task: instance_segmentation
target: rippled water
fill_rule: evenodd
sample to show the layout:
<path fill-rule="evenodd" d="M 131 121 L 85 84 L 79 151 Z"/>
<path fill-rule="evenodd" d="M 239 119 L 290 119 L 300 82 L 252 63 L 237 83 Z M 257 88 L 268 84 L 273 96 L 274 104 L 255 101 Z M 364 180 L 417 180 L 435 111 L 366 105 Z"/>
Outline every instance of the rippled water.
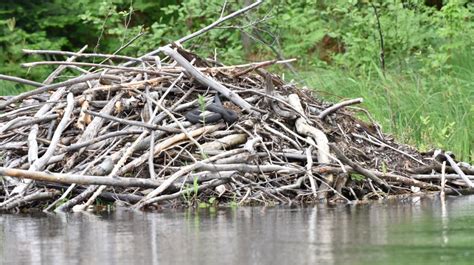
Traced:
<path fill-rule="evenodd" d="M 447 199 L 444 203 L 436 198 L 412 198 L 404 202 L 349 206 L 297 208 L 242 208 L 220 210 L 202 209 L 198 211 L 167 211 L 156 213 L 145 213 L 122 210 L 104 214 L 0 215 L 0 246 L 1 264 L 209 264 L 426 264 L 474 264 L 474 196 Z"/>

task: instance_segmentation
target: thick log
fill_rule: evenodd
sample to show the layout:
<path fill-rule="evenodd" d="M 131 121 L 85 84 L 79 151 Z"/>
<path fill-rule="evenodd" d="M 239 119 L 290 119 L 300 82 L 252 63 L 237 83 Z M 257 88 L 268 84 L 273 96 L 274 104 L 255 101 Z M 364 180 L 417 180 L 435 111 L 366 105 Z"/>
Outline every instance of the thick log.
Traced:
<path fill-rule="evenodd" d="M 162 182 L 154 180 L 137 178 L 127 178 L 115 176 L 108 177 L 98 176 L 71 174 L 51 173 L 36 171 L 32 171 L 10 168 L 0 167 L 0 175 L 8 176 L 18 178 L 57 183 L 68 184 L 91 185 L 103 185 L 119 187 L 131 187 L 154 188 L 158 187 Z"/>

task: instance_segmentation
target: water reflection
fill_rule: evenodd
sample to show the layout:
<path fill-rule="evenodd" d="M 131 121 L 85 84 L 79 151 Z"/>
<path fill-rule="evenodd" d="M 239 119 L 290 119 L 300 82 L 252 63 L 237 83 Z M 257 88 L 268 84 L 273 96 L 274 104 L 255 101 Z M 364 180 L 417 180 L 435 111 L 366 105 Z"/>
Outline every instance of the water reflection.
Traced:
<path fill-rule="evenodd" d="M 299 208 L 242 208 L 211 211 L 207 209 L 196 212 L 170 210 L 158 213 L 143 213 L 123 210 L 96 215 L 90 214 L 38 215 L 34 216 L 0 215 L 0 252 L 2 264 L 216 264 L 372 264 L 381 263 L 386 264 L 415 263 L 426 260 L 431 264 L 449 264 L 454 261 L 469 264 L 474 255 L 474 196 L 458 198 L 449 198 L 443 203 L 438 199 L 412 198 L 405 202 L 387 202 L 378 204 L 351 206 Z"/>

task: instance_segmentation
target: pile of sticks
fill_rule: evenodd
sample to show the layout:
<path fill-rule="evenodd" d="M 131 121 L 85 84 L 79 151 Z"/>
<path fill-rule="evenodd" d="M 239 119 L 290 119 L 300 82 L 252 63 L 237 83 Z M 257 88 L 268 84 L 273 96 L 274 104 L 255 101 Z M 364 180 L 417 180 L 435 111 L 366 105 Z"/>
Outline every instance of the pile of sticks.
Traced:
<path fill-rule="evenodd" d="M 48 80 L 38 88 L 16 96 L 4 97 L 0 103 L 0 146 L 2 185 L 2 210 L 39 205 L 45 199 L 49 209 L 68 210 L 84 210 L 98 199 L 125 202 L 137 208 L 158 204 L 206 201 L 213 196 L 213 201 L 247 204 L 311 202 L 316 200 L 351 201 L 424 191 L 438 191 L 451 192 L 472 188 L 473 167 L 465 163 L 457 163 L 447 153 L 422 154 L 407 146 L 397 144 L 388 136 L 383 134 L 375 122 L 367 123 L 355 118 L 355 111 L 361 111 L 371 118 L 363 109 L 345 107 L 362 102 L 359 98 L 332 104 L 321 102 L 308 90 L 300 89 L 263 69 L 269 65 L 282 62 L 272 61 L 243 65 L 225 66 L 211 60 L 203 59 L 179 47 L 166 46 L 160 50 L 168 57 L 162 60 L 158 57 L 142 59 L 138 66 L 120 66 L 73 63 L 73 59 L 90 56 L 89 54 L 46 51 L 26 51 L 30 53 L 57 53 L 71 56 L 66 62 L 56 62 L 63 67 L 96 67 L 80 76 L 52 85 Z M 238 120 L 230 125 L 221 120 L 214 123 L 191 123 L 185 119 L 186 113 L 196 108 L 204 109 L 218 94 L 226 108 L 238 113 Z M 125 59 L 120 56 L 108 59 Z"/>
<path fill-rule="evenodd" d="M 51 54 L 68 56 L 68 60 L 30 63 L 27 67 L 56 64 L 60 66 L 42 83 L 6 76 L 1 78 L 38 87 L 19 95 L 0 98 L 0 211 L 36 207 L 56 211 L 84 210 L 98 202 L 121 202 L 138 209 L 157 206 L 194 205 L 198 202 L 252 204 L 277 204 L 306 203 L 324 200 L 350 202 L 384 198 L 388 196 L 432 191 L 453 194 L 473 191 L 474 168 L 469 164 L 456 162 L 451 154 L 441 151 L 421 153 L 410 147 L 396 143 L 391 137 L 383 134 L 366 110 L 352 106 L 361 103 L 363 99 L 354 99 L 332 104 L 317 99 L 309 90 L 300 89 L 263 69 L 268 66 L 289 61 L 271 61 L 241 65 L 226 66 L 213 60 L 201 58 L 177 45 L 167 45 L 141 58 L 74 52 L 24 50 L 29 54 Z M 186 120 L 186 114 L 196 108 L 203 111 L 218 96 L 223 102 L 223 108 L 238 114 L 238 121 L 227 123 L 223 120 L 196 123 Z M 82 72 L 79 76 L 55 83 L 65 69 Z M 105 57 L 104 63 L 96 64 L 82 61 L 92 57 Z M 372 121 L 365 122 L 355 117 L 358 112 Z"/>

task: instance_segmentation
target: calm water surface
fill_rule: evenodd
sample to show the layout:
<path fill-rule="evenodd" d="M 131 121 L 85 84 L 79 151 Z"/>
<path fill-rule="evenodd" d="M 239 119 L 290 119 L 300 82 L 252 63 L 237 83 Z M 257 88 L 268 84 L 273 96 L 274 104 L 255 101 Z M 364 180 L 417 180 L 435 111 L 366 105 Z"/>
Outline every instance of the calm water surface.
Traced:
<path fill-rule="evenodd" d="M 422 264 L 474 264 L 474 196 L 456 198 L 449 198 L 443 203 L 438 199 L 412 198 L 405 202 L 350 206 L 297 208 L 241 208 L 220 210 L 180 211 L 167 211 L 156 213 L 144 213 L 122 210 L 102 214 L 0 215 L 0 264 L 207 264 Z"/>

